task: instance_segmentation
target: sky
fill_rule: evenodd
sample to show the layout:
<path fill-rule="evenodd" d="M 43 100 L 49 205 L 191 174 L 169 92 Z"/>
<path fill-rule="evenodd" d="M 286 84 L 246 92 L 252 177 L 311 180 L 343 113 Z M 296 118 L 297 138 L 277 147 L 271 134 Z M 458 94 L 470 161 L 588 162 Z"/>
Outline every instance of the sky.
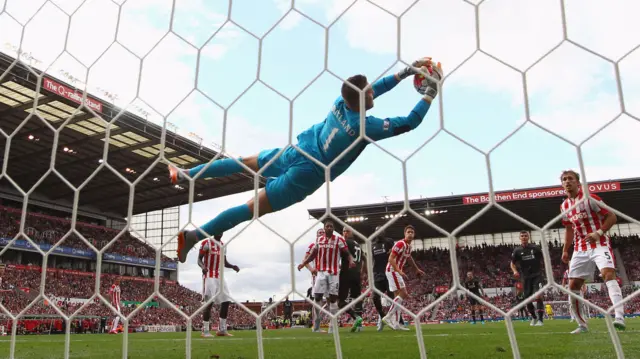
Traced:
<path fill-rule="evenodd" d="M 446 76 L 441 94 L 442 108 L 435 102 L 420 127 L 409 133 L 369 146 L 348 171 L 331 183 L 329 198 L 334 207 L 405 199 L 402 161 L 406 159 L 407 197 L 414 198 L 489 191 L 488 153 L 494 190 L 557 185 L 561 169 L 579 169 L 578 144 L 588 181 L 639 176 L 640 158 L 640 49 L 630 53 L 640 42 L 639 1 L 610 0 L 605 8 L 596 0 L 564 0 L 568 40 L 564 40 L 560 1 L 491 0 L 487 1 L 414 0 L 298 0 L 293 11 L 289 0 L 233 1 L 228 20 L 229 2 L 202 0 L 0 0 L 0 50 L 15 56 L 14 47 L 31 54 L 39 63 L 25 62 L 67 82 L 61 69 L 79 80 L 71 82 L 79 88 L 159 124 L 170 123 L 181 136 L 196 133 L 208 147 L 224 146 L 227 155 L 244 156 L 289 144 L 291 122 L 293 144 L 298 133 L 325 118 L 345 78 L 361 72 L 371 81 L 395 72 L 419 57 L 430 56 L 441 62 Z M 280 299 L 292 290 L 292 275 L 298 292 L 305 294 L 310 282 L 309 274 L 292 270 L 291 259 L 300 264 L 306 247 L 313 239 L 318 223 L 309 219 L 307 209 L 327 206 L 327 185 L 297 205 L 226 232 L 228 260 L 242 267 L 240 273 L 225 272 L 232 296 L 238 301 Z M 201 225 L 226 208 L 246 202 L 254 193 L 246 192 L 181 207 L 181 226 Z M 407 115 L 421 97 L 406 80 L 377 100 L 369 114 L 379 117 Z M 181 283 L 199 292 L 201 281 L 194 251 L 179 273 Z M 619 62 L 620 92 L 614 63 Z M 118 98 L 106 99 L 105 90 Z"/>

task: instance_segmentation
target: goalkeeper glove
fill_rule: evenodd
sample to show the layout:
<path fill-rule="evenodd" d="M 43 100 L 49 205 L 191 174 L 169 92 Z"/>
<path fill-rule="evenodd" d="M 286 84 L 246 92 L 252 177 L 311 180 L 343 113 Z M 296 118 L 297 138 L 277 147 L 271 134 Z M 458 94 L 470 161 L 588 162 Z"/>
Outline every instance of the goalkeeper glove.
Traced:
<path fill-rule="evenodd" d="M 430 102 L 437 96 L 438 92 L 438 82 L 443 79 L 443 72 L 440 61 L 436 66 L 426 67 L 422 67 L 422 71 L 428 74 L 429 77 L 425 76 L 419 89 L 419 92 L 423 94 L 423 98 Z"/>
<path fill-rule="evenodd" d="M 402 80 L 403 80 L 410 76 L 414 75 L 419 72 L 413 69 L 416 68 L 420 68 L 424 66 L 431 66 L 431 57 L 425 57 L 415 61 L 409 66 L 404 69 L 398 73 L 398 77 Z"/>

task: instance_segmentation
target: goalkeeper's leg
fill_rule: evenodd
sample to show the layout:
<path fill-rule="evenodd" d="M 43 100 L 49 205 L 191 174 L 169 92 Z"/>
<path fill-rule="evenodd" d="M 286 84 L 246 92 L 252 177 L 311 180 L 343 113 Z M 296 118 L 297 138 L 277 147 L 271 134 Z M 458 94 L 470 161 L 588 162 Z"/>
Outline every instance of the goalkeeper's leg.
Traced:
<path fill-rule="evenodd" d="M 257 154 L 245 158 L 241 157 L 237 159 L 229 158 L 225 158 L 214 160 L 207 168 L 207 163 L 199 165 L 189 169 L 179 169 L 172 165 L 168 165 L 170 178 L 173 185 L 187 180 L 187 175 L 192 178 L 204 169 L 198 178 L 214 178 L 227 176 L 244 171 L 245 169 L 239 162 L 243 164 L 253 171 L 257 172 L 266 164 L 276 156 L 281 149 L 277 149 L 264 150 Z M 280 156 L 269 166 L 263 175 L 270 177 L 276 177 L 283 173 L 286 168 L 286 158 Z"/>
<path fill-rule="evenodd" d="M 324 182 L 324 171 L 318 167 L 312 162 L 308 160 L 294 150 L 286 152 L 272 165 L 279 161 L 278 167 L 289 166 L 284 173 L 275 178 L 270 178 L 265 187 L 258 195 L 258 217 L 287 208 L 303 200 L 309 195 L 315 192 Z M 243 222 L 250 220 L 253 216 L 256 203 L 255 198 L 251 198 L 246 204 L 231 208 L 221 213 L 216 217 L 199 228 L 207 234 L 203 234 L 200 230 L 180 232 L 178 236 L 178 259 L 184 264 L 188 252 L 197 242 L 212 235 L 218 238 L 226 231 L 233 228 Z M 261 167 L 269 156 L 262 156 L 259 162 Z M 271 176 L 270 167 L 265 172 L 266 176 Z M 302 156 L 302 161 L 295 156 Z"/>

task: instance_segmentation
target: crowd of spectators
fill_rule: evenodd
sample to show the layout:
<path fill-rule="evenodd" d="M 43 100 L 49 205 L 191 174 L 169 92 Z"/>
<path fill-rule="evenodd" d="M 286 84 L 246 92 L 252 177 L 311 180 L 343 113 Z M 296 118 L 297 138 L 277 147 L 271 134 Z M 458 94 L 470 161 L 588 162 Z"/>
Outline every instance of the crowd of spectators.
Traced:
<path fill-rule="evenodd" d="M 34 242 L 54 245 L 64 239 L 60 246 L 90 251 L 90 247 L 79 237 L 81 236 L 99 250 L 108 245 L 110 241 L 119 235 L 121 231 L 111 228 L 87 223 L 77 222 L 74 232 L 65 237 L 71 229 L 71 221 L 61 218 L 35 212 L 28 212 L 26 216 L 24 231 L 28 238 Z M 155 259 L 155 248 L 125 231 L 105 252 L 145 259 Z M 19 240 L 25 238 L 20 235 L 21 211 L 13 208 L 0 206 L 0 238 L 12 239 L 17 236 Z M 162 262 L 174 262 L 176 261 L 162 254 Z"/>
<path fill-rule="evenodd" d="M 105 317 L 113 318 L 114 313 L 97 298 L 86 305 L 82 300 L 93 298 L 96 285 L 95 273 L 65 270 L 64 263 L 47 271 L 44 293 L 49 300 L 35 299 L 41 291 L 41 264 L 27 263 L 11 263 L 3 259 L 4 271 L 1 275 L 0 296 L 2 305 L 13 314 L 21 313 L 26 316 L 59 315 L 52 303 L 67 316 L 74 313 L 81 318 L 75 324 L 75 328 L 94 328 Z M 150 299 L 152 305 L 140 308 L 129 323 L 131 328 L 153 325 L 187 325 L 183 313 L 189 317 L 201 307 L 201 295 L 173 281 L 161 279 L 159 297 L 154 294 L 154 279 L 124 276 L 121 282 L 122 300 L 130 303 L 122 308 L 122 314 L 127 316 L 138 307 L 139 303 Z M 416 314 L 436 300 L 441 288 L 448 289 L 453 282 L 449 249 L 440 248 L 413 251 L 413 257 L 426 275 L 419 278 L 409 265 L 405 271 L 408 276 L 406 283 L 411 298 L 402 304 Z M 515 284 L 509 264 L 515 244 L 483 245 L 476 246 L 460 246 L 456 251 L 458 271 L 462 277 L 469 271 L 473 272 L 485 288 L 512 288 Z M 28 213 L 25 225 L 27 235 L 35 242 L 55 244 L 70 230 L 70 221 L 38 213 Z M 420 316 L 422 321 L 468 319 L 471 311 L 463 295 L 451 295 Z M 619 251 L 629 281 L 640 280 L 640 243 L 638 236 L 613 236 L 613 244 Z M 155 258 L 154 248 L 125 232 L 109 250 L 110 252 L 142 258 Z M 78 223 L 75 228 L 83 237 L 100 249 L 121 232 L 91 224 Z M 0 206 L 0 237 L 12 238 L 18 233 L 21 217 L 19 210 Z M 236 305 L 231 305 L 228 322 L 231 327 L 256 327 L 256 318 Z M 567 266 L 561 262 L 562 247 L 555 241 L 549 244 L 554 279 L 559 283 Z M 516 303 L 514 293 L 505 291 L 485 299 L 506 312 Z M 610 305 L 605 286 L 602 290 L 590 289 L 586 295 L 587 299 L 604 308 Z M 113 281 L 113 274 L 102 273 L 99 291 L 104 298 L 109 299 L 108 291 Z M 365 302 L 364 320 L 375 324 L 377 317 L 372 301 L 368 297 Z M 64 246 L 82 249 L 89 248 L 73 233 L 65 239 Z M 552 289 L 545 294 L 544 301 L 565 301 L 567 296 Z M 626 304 L 626 313 L 640 313 L 640 297 Z M 269 312 L 262 317 L 262 326 L 269 325 L 281 313 Z M 636 287 L 625 285 L 622 290 L 625 296 L 630 294 Z M 202 316 L 198 314 L 193 319 L 194 328 L 199 328 Z M 43 331 L 42 322 L 30 325 L 33 331 Z M 487 311 L 486 318 L 496 317 L 497 313 Z M 595 282 L 602 280 L 595 274 Z M 363 287 L 369 285 L 365 277 Z M 214 326 L 218 315 L 213 315 Z M 560 305 L 557 310 L 567 310 Z"/>

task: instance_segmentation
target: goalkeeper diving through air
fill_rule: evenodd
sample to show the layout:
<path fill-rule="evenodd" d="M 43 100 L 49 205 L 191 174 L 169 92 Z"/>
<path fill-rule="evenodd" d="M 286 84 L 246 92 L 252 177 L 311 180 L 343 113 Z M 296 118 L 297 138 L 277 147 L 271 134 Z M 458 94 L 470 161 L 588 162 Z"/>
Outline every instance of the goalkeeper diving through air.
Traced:
<path fill-rule="evenodd" d="M 375 98 L 393 89 L 401 81 L 415 74 L 423 81 L 414 81 L 415 88 L 423 96 L 407 116 L 381 119 L 373 116 L 366 116 L 364 130 L 366 135 L 374 141 L 397 136 L 417 128 L 421 123 L 429 110 L 431 102 L 438 93 L 437 82 L 443 78 L 441 64 L 434 65 L 430 58 L 426 57 L 416 61 L 396 74 L 383 77 L 368 87 L 367 78 L 363 75 L 356 75 L 347 79 L 349 83 L 365 92 L 365 111 L 373 108 Z M 268 178 L 265 188 L 258 195 L 258 215 L 262 216 L 266 214 L 279 211 L 300 202 L 320 188 L 325 181 L 324 168 L 302 154 L 293 147 L 287 147 L 282 153 L 262 174 Z M 298 135 L 298 147 L 316 160 L 325 165 L 329 165 L 359 138 L 360 124 L 360 92 L 345 82 L 341 89 L 341 95 L 336 100 L 326 118 Z M 245 169 L 238 161 L 252 170 L 257 172 L 278 154 L 282 149 L 272 149 L 262 151 L 256 155 L 241 158 L 237 161 L 231 158 L 216 160 L 200 174 L 203 178 L 222 177 L 241 172 Z M 210 236 L 220 239 L 224 232 L 253 217 L 255 202 L 255 198 L 251 198 L 247 203 L 226 210 L 199 228 Z M 178 259 L 184 264 L 188 252 L 195 244 L 208 236 L 197 230 L 181 231 L 178 235 Z M 362 140 L 355 146 L 330 169 L 330 180 L 332 181 L 344 172 L 356 159 L 370 142 Z M 169 164 L 169 172 L 171 183 L 176 184 L 198 174 L 207 164 L 203 164 L 184 171 Z M 430 77 L 421 76 L 417 69 L 424 73 L 429 73 Z"/>

